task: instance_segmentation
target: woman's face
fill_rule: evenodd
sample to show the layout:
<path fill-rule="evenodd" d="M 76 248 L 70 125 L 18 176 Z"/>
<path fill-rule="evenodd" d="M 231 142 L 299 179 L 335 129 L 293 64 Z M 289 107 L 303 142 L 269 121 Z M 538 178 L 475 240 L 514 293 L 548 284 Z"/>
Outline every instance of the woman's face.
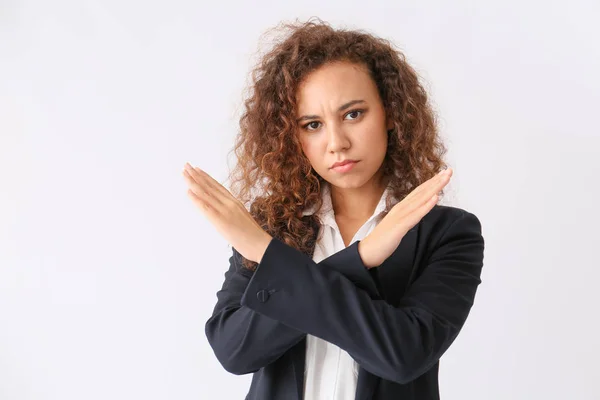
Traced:
<path fill-rule="evenodd" d="M 387 142 L 387 130 L 394 126 L 390 123 L 386 123 L 385 111 L 375 83 L 363 66 L 346 62 L 336 62 L 321 67 L 308 75 L 298 88 L 297 94 L 299 137 L 303 152 L 316 172 L 328 182 L 338 188 L 359 188 L 368 183 L 378 186 L 381 175 L 381 167 L 386 154 Z M 348 171 L 332 169 L 332 164 L 349 159 L 358 161 Z"/>

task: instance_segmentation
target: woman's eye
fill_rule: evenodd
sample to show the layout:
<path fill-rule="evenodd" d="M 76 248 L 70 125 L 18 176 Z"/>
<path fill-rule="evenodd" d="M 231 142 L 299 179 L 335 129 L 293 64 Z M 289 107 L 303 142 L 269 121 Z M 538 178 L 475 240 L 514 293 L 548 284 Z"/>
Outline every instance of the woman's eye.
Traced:
<path fill-rule="evenodd" d="M 346 115 L 348 116 L 349 115 L 355 115 L 355 117 L 350 119 L 355 119 L 359 117 L 363 112 L 362 110 L 354 110 L 350 112 Z"/>
<path fill-rule="evenodd" d="M 304 126 L 305 129 L 312 130 L 317 129 L 318 126 L 314 126 L 313 124 L 318 124 L 317 120 L 309 123 Z"/>
<path fill-rule="evenodd" d="M 316 121 L 312 121 L 303 126 L 304 129 L 309 131 L 313 131 L 319 128 L 320 124 L 320 122 Z M 348 112 L 346 115 L 346 117 L 351 115 L 353 117 L 349 119 L 351 120 L 355 120 L 359 118 L 363 113 L 364 115 L 364 110 L 355 110 Z"/>

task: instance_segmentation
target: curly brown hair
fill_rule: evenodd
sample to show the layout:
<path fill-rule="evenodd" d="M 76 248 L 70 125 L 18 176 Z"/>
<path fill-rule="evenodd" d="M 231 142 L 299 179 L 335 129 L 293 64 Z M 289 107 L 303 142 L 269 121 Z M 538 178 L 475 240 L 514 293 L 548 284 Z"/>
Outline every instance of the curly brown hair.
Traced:
<path fill-rule="evenodd" d="M 389 179 L 393 197 L 400 201 L 418 186 L 447 166 L 442 159 L 447 150 L 439 137 L 436 122 L 436 116 L 416 72 L 406 61 L 404 54 L 388 41 L 361 30 L 336 29 L 318 18 L 302 22 L 282 23 L 268 31 L 285 33 L 274 44 L 270 51 L 263 55 L 252 71 L 248 97 L 244 101 L 244 111 L 239 121 L 240 131 L 236 138 L 233 150 L 237 157 L 237 163 L 229 176 L 232 194 L 245 205 L 259 224 L 272 236 L 310 256 L 314 250 L 320 223 L 317 214 L 302 216 L 302 210 L 315 206 L 320 210 L 322 177 L 315 172 L 302 150 L 299 140 L 296 118 L 296 90 L 306 76 L 325 64 L 337 61 L 352 62 L 366 67 L 377 87 L 387 115 L 393 121 L 394 127 L 388 136 L 388 145 L 383 168 L 383 176 Z M 242 257 L 244 267 L 254 271 L 257 263 Z M 255 197 L 254 190 L 259 192 Z"/>

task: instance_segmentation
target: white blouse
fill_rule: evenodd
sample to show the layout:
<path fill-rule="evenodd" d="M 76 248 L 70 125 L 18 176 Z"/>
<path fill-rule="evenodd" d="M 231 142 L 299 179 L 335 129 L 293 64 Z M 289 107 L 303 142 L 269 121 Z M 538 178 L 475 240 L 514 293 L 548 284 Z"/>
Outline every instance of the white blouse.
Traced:
<path fill-rule="evenodd" d="M 307 334 L 306 349 L 306 359 L 304 379 L 304 400 L 355 400 L 355 396 L 359 367 L 355 360 L 345 351 L 335 345 L 317 337 Z M 322 188 L 323 205 L 318 214 L 321 218 L 322 223 L 313 255 L 313 261 L 318 262 L 345 248 L 343 240 L 333 212 L 329 184 L 324 181 Z M 367 236 L 383 218 L 386 213 L 386 198 L 391 195 L 389 186 L 384 192 L 373 214 L 359 229 L 348 245 Z M 309 215 L 315 212 L 314 208 L 304 211 L 302 215 Z"/>

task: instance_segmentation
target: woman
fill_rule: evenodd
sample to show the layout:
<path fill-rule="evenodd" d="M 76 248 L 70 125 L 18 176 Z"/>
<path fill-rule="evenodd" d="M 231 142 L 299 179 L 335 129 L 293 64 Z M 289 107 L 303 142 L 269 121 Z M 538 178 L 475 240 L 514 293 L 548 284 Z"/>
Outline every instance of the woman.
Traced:
<path fill-rule="evenodd" d="M 432 110 L 414 70 L 406 63 L 404 56 L 387 42 L 364 32 L 337 30 L 319 20 L 282 26 L 290 32 L 263 57 L 253 73 L 251 96 L 246 101 L 235 148 L 238 159 L 236 183 L 242 183 L 235 196 L 199 168 L 187 164 L 184 171 L 191 199 L 233 247 L 228 269 L 213 313 L 206 323 L 206 336 L 219 362 L 232 374 L 254 373 L 247 399 L 361 400 L 372 399 L 438 399 L 438 360 L 457 336 L 471 309 L 482 270 L 484 242 L 478 217 L 462 209 L 436 204 L 453 172 L 442 161 L 445 149 L 439 138 Z M 251 198 L 250 190 L 258 188 L 259 194 Z"/>

